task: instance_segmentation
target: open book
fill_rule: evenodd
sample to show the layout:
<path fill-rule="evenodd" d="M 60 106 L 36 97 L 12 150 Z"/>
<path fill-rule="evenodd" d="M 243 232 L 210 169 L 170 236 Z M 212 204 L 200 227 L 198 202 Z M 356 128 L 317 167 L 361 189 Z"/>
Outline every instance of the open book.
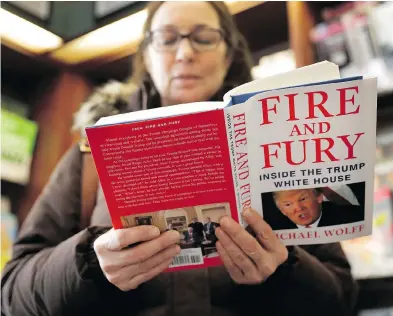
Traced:
<path fill-rule="evenodd" d="M 181 234 L 181 254 L 172 262 L 171 269 L 213 266 L 221 263 L 215 247 L 216 239 L 214 232 L 222 216 L 229 215 L 245 227 L 241 211 L 250 206 L 260 213 L 286 245 L 308 244 L 333 242 L 371 234 L 373 211 L 373 185 L 376 142 L 376 111 L 377 91 L 375 78 L 340 78 L 338 66 L 329 62 L 322 62 L 286 73 L 250 82 L 228 92 L 222 102 L 202 102 L 165 107 L 102 118 L 93 126 L 85 129 L 112 220 L 115 229 L 145 224 L 156 225 L 162 231 L 176 228 Z"/>

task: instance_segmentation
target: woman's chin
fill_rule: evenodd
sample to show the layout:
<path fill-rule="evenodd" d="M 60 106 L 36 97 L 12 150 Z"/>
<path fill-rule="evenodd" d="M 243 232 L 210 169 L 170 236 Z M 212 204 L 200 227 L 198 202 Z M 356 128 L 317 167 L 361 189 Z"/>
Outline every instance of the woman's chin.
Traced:
<path fill-rule="evenodd" d="M 174 95 L 172 99 L 174 102 L 171 103 L 175 104 L 180 104 L 198 102 L 204 101 L 208 101 L 209 97 L 206 96 L 206 92 L 204 93 L 200 91 L 190 90 L 188 91 L 184 91 L 181 93 L 176 93 L 176 95 Z"/>

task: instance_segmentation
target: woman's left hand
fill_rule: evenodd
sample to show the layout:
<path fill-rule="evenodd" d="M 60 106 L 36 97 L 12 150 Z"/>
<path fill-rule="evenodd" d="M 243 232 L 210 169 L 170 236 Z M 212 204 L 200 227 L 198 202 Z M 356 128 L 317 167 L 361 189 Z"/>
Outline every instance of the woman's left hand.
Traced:
<path fill-rule="evenodd" d="M 288 259 L 288 251 L 286 247 L 276 236 L 272 229 L 262 218 L 258 213 L 251 209 L 243 211 L 243 217 L 257 236 L 255 238 L 230 217 L 225 216 L 220 221 L 221 228 L 216 228 L 215 232 L 218 239 L 216 246 L 222 260 L 231 277 L 236 283 L 243 284 L 256 284 L 264 282 L 270 276 L 275 272 L 278 267 Z"/>

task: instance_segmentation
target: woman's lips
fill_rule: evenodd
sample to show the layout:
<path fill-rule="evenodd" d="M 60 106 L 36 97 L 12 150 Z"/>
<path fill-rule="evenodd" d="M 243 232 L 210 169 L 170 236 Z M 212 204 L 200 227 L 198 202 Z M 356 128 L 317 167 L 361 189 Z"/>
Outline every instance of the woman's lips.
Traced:
<path fill-rule="evenodd" d="M 202 77 L 191 75 L 179 75 L 181 76 L 176 76 L 173 78 L 173 82 L 174 82 L 176 86 L 187 87 L 189 87 L 195 85 L 201 78 Z"/>

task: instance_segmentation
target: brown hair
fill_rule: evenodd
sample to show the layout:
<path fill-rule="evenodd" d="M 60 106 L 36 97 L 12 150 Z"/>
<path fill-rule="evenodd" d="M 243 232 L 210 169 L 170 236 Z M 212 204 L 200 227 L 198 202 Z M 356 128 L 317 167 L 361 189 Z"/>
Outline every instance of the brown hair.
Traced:
<path fill-rule="evenodd" d="M 223 89 L 229 90 L 237 86 L 252 80 L 251 74 L 252 60 L 250 52 L 246 41 L 244 37 L 238 29 L 232 16 L 224 2 L 218 1 L 209 1 L 208 3 L 213 6 L 214 9 L 218 15 L 221 27 L 224 32 L 224 36 L 228 49 L 228 53 L 232 60 L 223 84 Z M 133 74 L 130 80 L 140 86 L 145 81 L 151 86 L 155 86 L 154 85 L 146 69 L 143 58 L 143 53 L 148 43 L 147 42 L 146 34 L 150 30 L 153 18 L 155 14 L 164 1 L 160 1 L 158 2 L 151 2 L 148 6 L 148 15 L 143 30 L 144 34 L 144 38 L 140 44 L 138 50 L 135 55 L 133 61 Z M 228 91 L 223 91 L 224 93 Z"/>

